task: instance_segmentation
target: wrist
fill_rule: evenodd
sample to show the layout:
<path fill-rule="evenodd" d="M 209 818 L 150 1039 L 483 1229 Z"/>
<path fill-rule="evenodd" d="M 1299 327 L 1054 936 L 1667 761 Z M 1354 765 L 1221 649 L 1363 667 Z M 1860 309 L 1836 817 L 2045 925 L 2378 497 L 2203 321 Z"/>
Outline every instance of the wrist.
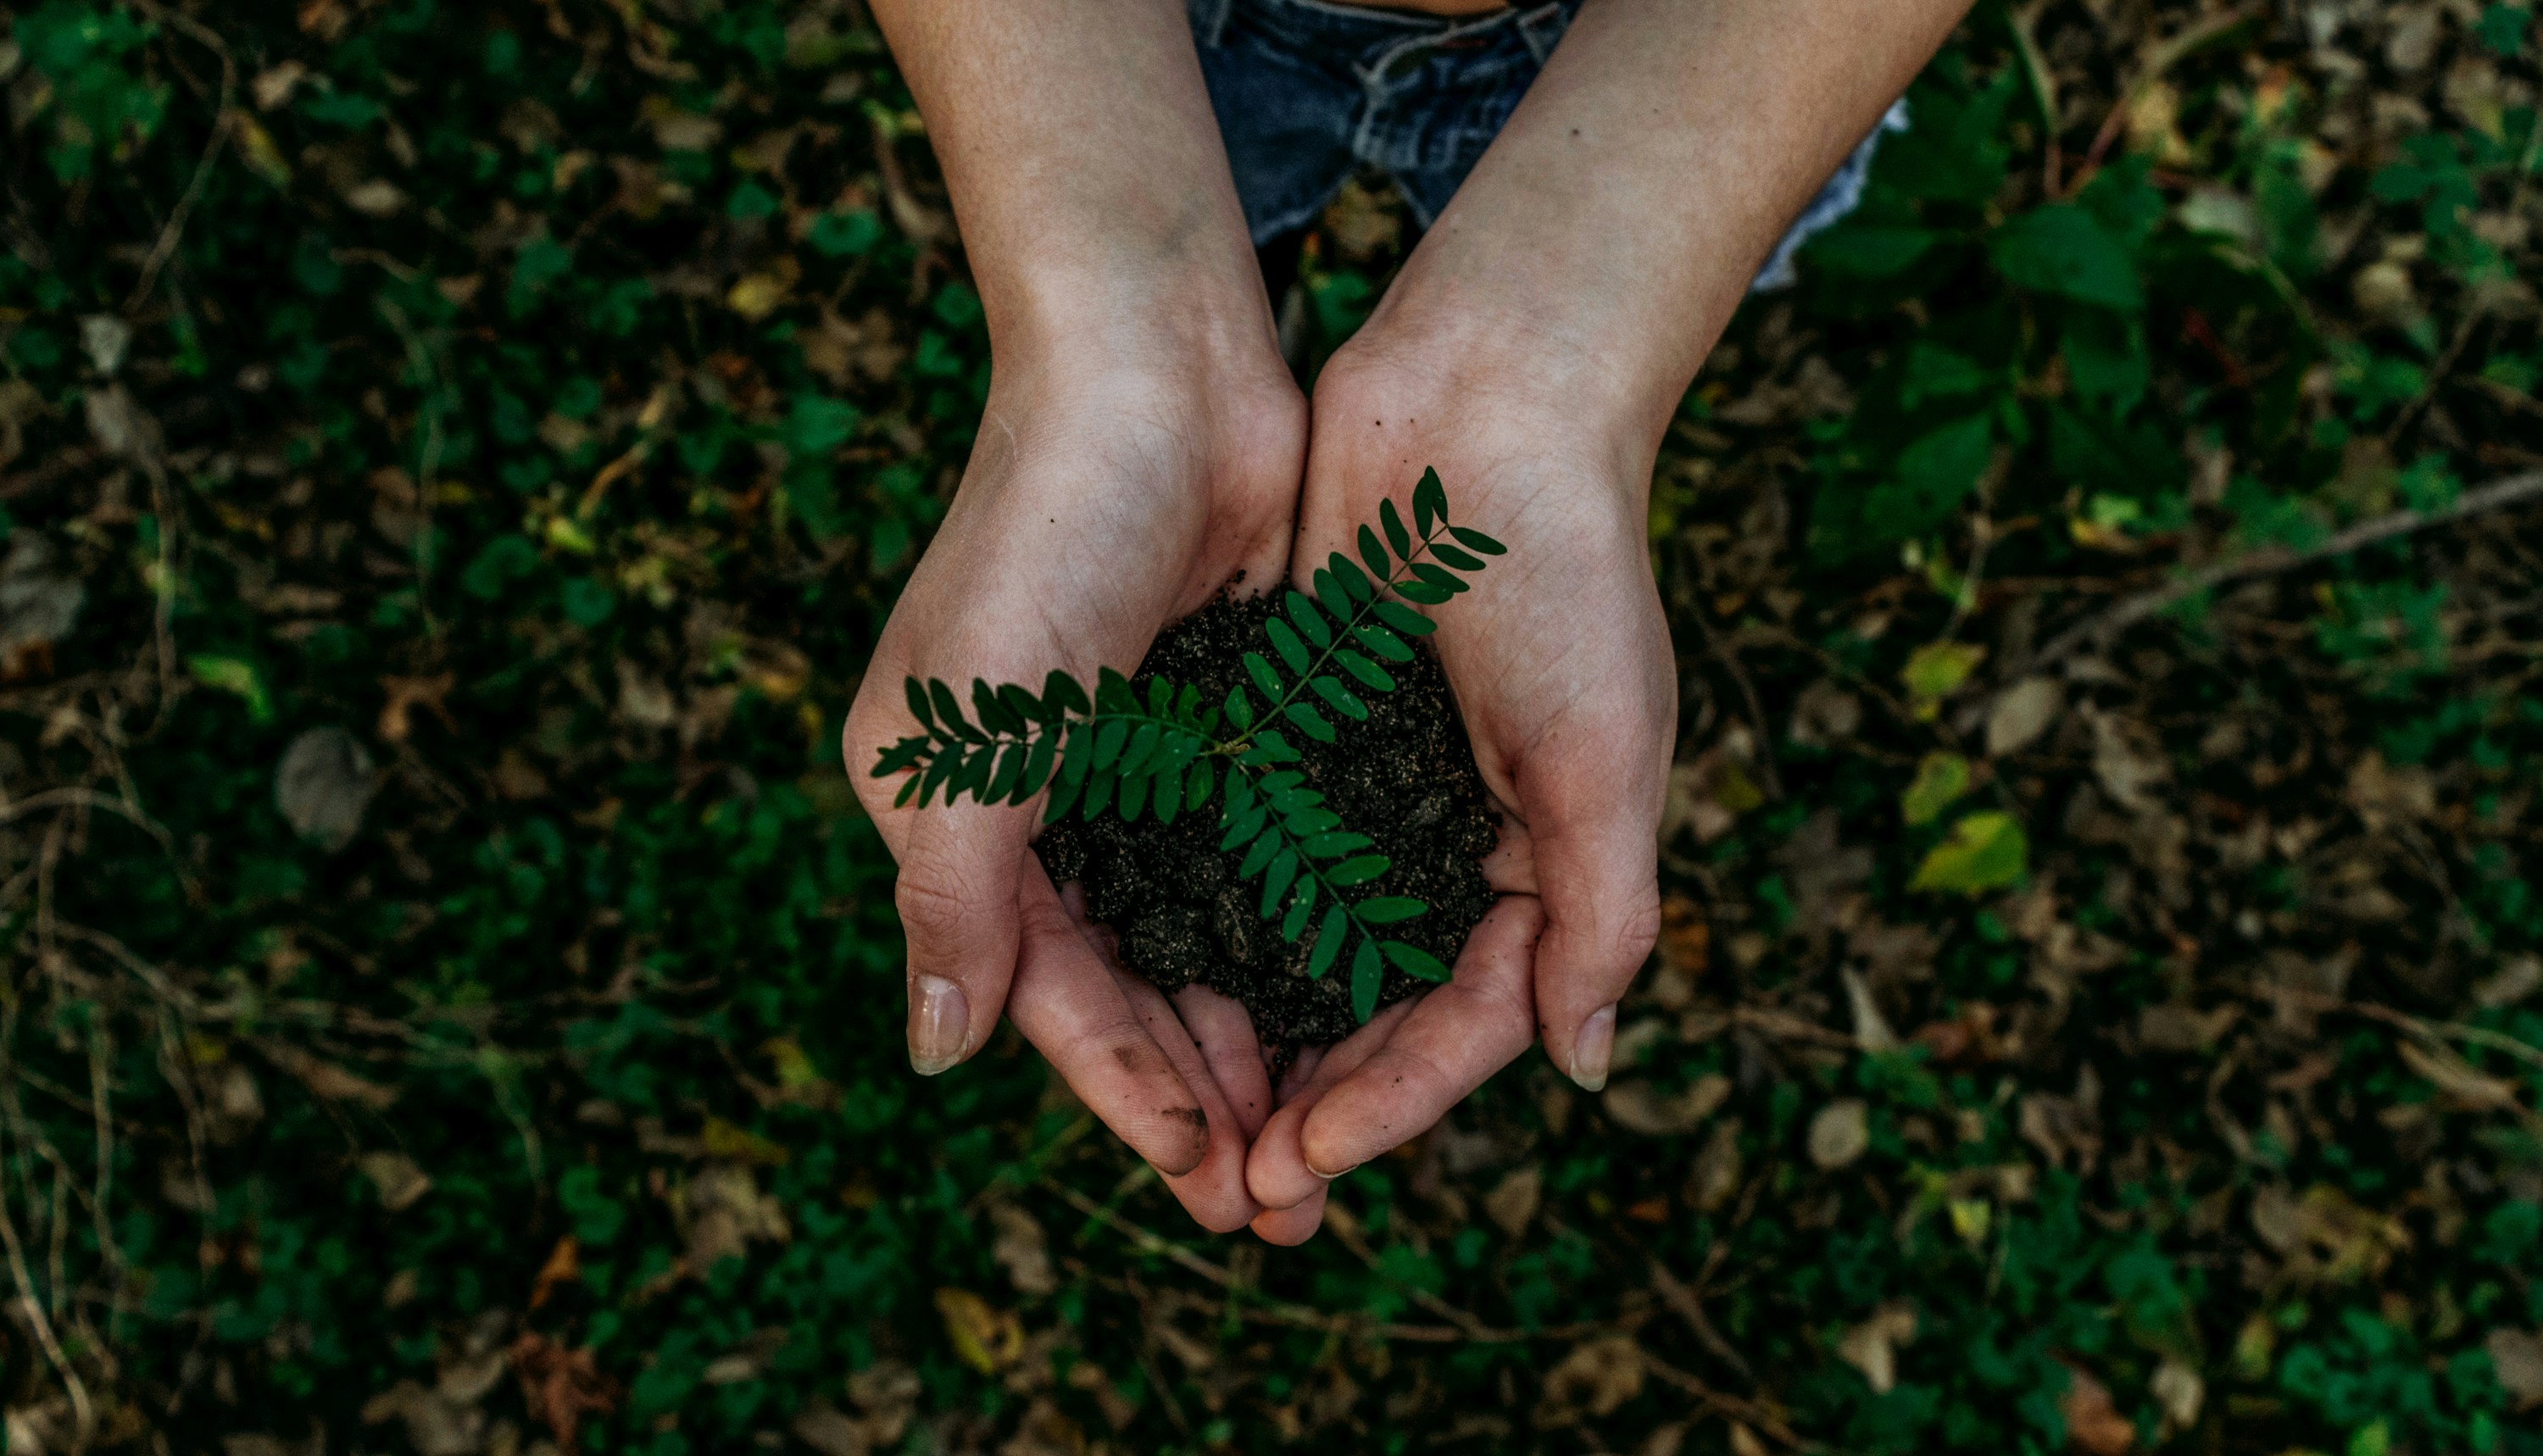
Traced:
<path fill-rule="evenodd" d="M 1613 452 L 1648 463 L 1721 325 L 1719 320 L 1676 320 L 1665 307 L 1629 289 L 1553 275 L 1554 269 L 1506 267 L 1461 273 L 1409 267 L 1335 363 L 1382 374 L 1413 374 L 1431 380 L 1438 405 L 1451 406 L 1461 421 L 1486 412 L 1522 429 L 1551 428 L 1563 439 L 1599 442 Z"/>

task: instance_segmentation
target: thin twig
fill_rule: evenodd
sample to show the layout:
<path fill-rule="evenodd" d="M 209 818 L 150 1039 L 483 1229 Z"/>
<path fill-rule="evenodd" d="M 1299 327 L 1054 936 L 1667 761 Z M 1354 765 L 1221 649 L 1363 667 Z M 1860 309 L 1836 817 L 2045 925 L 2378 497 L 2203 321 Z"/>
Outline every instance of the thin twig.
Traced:
<path fill-rule="evenodd" d="M 1257 1322 L 1415 1342 L 1519 1342 L 1536 1340 L 1570 1340 L 1606 1327 L 1592 1324 L 1577 1324 L 1530 1331 L 1497 1329 L 1477 1323 L 1472 1327 L 1421 1326 L 1375 1321 L 1360 1315 L 1331 1313 L 1273 1298 L 1247 1287 L 1231 1270 L 1146 1229 L 1056 1179 L 1045 1177 L 1039 1182 L 1081 1213 L 1128 1239 L 1139 1253 L 1164 1257 L 1237 1297 L 1229 1300 L 1239 1317 Z"/>
<path fill-rule="evenodd" d="M 1703 635 L 1710 652 L 1719 661 L 1741 695 L 1753 733 L 1757 767 L 1763 782 L 1761 786 L 1770 800 L 1780 801 L 1784 798 L 1772 742 L 1771 727 L 1760 698 L 1734 649 L 1713 626 L 1705 610 L 1700 605 L 1690 614 Z"/>
<path fill-rule="evenodd" d="M 1685 1321 L 1700 1342 L 1752 1387 L 1760 1384 L 1753 1368 L 1724 1338 L 1705 1313 L 1698 1291 L 1677 1277 L 1661 1259 L 1655 1255 L 1650 1262 L 1653 1286 L 1665 1304 Z"/>
<path fill-rule="evenodd" d="M 2403 536 L 2543 497 L 2543 470 L 2531 470 L 2468 491 L 2448 505 L 2431 510 L 2399 509 L 2345 530 L 2306 550 L 2272 547 L 2246 553 L 2188 574 L 2159 588 L 2134 595 L 2059 635 L 2023 664 L 2023 673 L 2034 672 L 2195 596 L 2231 581 L 2294 569 Z"/>
<path fill-rule="evenodd" d="M 1738 1418 L 1742 1423 L 1761 1429 L 1777 1440 L 1797 1450 L 1814 1451 L 1822 1448 L 1798 1436 L 1779 1413 L 1761 1404 L 1720 1392 L 1692 1373 L 1678 1369 L 1642 1346 L 1636 1346 L 1646 1370 L 1719 1414 Z"/>
<path fill-rule="evenodd" d="M 217 34 L 189 17 L 147 0 L 134 0 L 143 13 L 168 24 L 213 50 L 221 62 L 222 74 L 217 112 L 204 150 L 184 192 L 144 262 L 137 283 L 121 309 L 127 317 L 134 315 L 149 297 L 166 263 L 173 256 L 191 214 L 200 196 L 220 151 L 234 123 L 236 65 L 227 45 Z"/>
<path fill-rule="evenodd" d="M 2095 174 L 2124 127 L 2133 104 L 2177 64 L 2245 24 L 2266 14 L 2267 5 L 2253 2 L 2194 23 L 2148 51 L 2140 69 L 2115 100 L 2086 155 L 2077 169 L 2068 195 L 2079 192 Z"/>

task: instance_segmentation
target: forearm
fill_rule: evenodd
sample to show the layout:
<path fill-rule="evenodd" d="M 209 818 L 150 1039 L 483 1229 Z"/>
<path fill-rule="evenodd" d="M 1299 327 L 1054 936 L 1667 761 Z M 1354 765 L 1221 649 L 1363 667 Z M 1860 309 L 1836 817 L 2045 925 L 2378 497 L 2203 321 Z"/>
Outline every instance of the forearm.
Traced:
<path fill-rule="evenodd" d="M 1389 292 L 1371 328 L 1426 340 L 1426 354 L 1476 359 L 1482 369 L 1512 360 L 1530 379 L 1578 384 L 1572 409 L 1615 408 L 1619 421 L 1655 439 L 1761 263 L 1797 212 L 1905 87 L 1965 9 L 1967 0 L 1588 0 L 1540 77 Z"/>
<path fill-rule="evenodd" d="M 1269 341 L 1271 321 L 1181 0 L 874 0 L 873 6 L 925 120 L 945 175 L 994 343 L 1040 337 L 1079 339 L 1149 321 L 1234 347 Z"/>

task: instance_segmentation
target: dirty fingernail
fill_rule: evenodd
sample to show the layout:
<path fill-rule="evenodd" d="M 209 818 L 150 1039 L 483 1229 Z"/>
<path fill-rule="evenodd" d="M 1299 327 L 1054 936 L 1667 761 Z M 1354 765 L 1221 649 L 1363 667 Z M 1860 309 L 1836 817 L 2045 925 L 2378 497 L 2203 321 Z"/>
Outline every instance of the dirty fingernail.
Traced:
<path fill-rule="evenodd" d="M 1611 1004 L 1594 1013 L 1584 1021 L 1577 1037 L 1570 1069 L 1572 1079 L 1587 1092 L 1598 1092 L 1606 1085 L 1613 1046 L 1617 1007 Z"/>
<path fill-rule="evenodd" d="M 960 986 L 950 979 L 921 973 L 912 978 L 909 1052 L 913 1070 L 923 1076 L 933 1076 L 957 1064 L 963 1058 L 968 1024 L 968 1003 Z"/>

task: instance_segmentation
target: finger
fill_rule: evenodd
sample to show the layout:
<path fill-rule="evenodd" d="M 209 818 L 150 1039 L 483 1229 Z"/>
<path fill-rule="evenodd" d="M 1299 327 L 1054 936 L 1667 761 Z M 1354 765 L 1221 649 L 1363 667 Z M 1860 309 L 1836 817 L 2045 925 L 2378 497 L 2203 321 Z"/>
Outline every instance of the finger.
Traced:
<path fill-rule="evenodd" d="M 1304 1119 L 1298 1143 L 1305 1172 L 1317 1177 L 1337 1176 L 1426 1131 L 1504 1065 L 1524 1052 L 1533 1039 L 1530 970 L 1545 916 L 1534 899 L 1514 895 L 1498 901 L 1470 936 L 1449 983 L 1430 993 L 1371 1056 L 1324 1093 Z"/>
<path fill-rule="evenodd" d="M 1284 1101 L 1258 1135 L 1248 1159 L 1247 1182 L 1253 1196 L 1267 1208 L 1293 1208 L 1320 1192 L 1329 1180 L 1306 1167 L 1299 1145 L 1300 1132 L 1321 1096 L 1375 1054 L 1420 1002 L 1419 997 L 1399 1002 L 1377 1013 L 1371 1021 L 1341 1042 L 1326 1048 L 1305 1085 Z"/>
<path fill-rule="evenodd" d="M 1641 814 L 1608 812 L 1589 819 L 1558 817 L 1531 824 L 1533 860 L 1546 919 L 1534 961 L 1534 995 L 1538 1029 L 1549 1057 L 1582 1088 L 1594 1092 L 1604 1088 L 1612 1051 L 1617 1004 L 1656 944 L 1659 921 L 1656 830 Z"/>
<path fill-rule="evenodd" d="M 1197 1222 L 1214 1233 L 1228 1233 L 1245 1226 L 1262 1210 L 1247 1192 L 1244 1171 L 1251 1135 L 1233 1110 L 1197 1045 L 1166 997 L 1145 979 L 1116 968 L 1115 980 L 1154 1043 L 1162 1050 L 1197 1103 L 1206 1125 L 1206 1145 L 1200 1163 L 1186 1172 L 1165 1174 L 1164 1183 Z"/>
<path fill-rule="evenodd" d="M 1299 1050 L 1281 1079 L 1275 1094 L 1275 1106 L 1283 1106 L 1300 1095 L 1312 1084 L 1329 1048 L 1324 1046 L 1307 1046 Z"/>
<path fill-rule="evenodd" d="M 1495 846 L 1477 865 L 1488 885 L 1498 893 L 1536 895 L 1539 891 L 1532 840 L 1523 822 L 1513 813 L 1496 804 L 1495 807 L 1501 817 Z"/>
<path fill-rule="evenodd" d="M 1046 877 L 1038 866 L 1023 877 L 1020 916 L 1027 953 L 1007 1002 L 1007 1014 L 1093 1112 L 1141 1157 L 1171 1178 L 1200 1168 L 1210 1150 L 1211 1125 L 1199 1099 L 1146 1028 L 1117 979 L 1066 916 Z"/>
<path fill-rule="evenodd" d="M 1258 1134 L 1272 1109 L 1269 1070 L 1251 1019 L 1241 1003 L 1217 991 L 1194 984 L 1176 993 L 1172 999 L 1180 1022 L 1195 1044 L 1219 1093 L 1226 1099 L 1248 1143 Z"/>
<path fill-rule="evenodd" d="M 1290 1208 L 1273 1210 L 1268 1209 L 1257 1215 L 1250 1226 L 1253 1232 L 1266 1243 L 1288 1248 L 1305 1243 L 1319 1230 L 1328 1198 L 1328 1189 L 1320 1186 L 1308 1199 Z"/>
<path fill-rule="evenodd" d="M 946 805 L 910 818 L 900 826 L 895 901 L 907 945 L 908 1041 L 911 1065 L 920 1075 L 934 1075 L 962 1062 L 986 1041 L 1004 1005 L 1018 960 L 1020 887 L 1028 877 L 1048 885 L 1038 865 L 1025 877 L 1030 818 L 1015 808 Z"/>

